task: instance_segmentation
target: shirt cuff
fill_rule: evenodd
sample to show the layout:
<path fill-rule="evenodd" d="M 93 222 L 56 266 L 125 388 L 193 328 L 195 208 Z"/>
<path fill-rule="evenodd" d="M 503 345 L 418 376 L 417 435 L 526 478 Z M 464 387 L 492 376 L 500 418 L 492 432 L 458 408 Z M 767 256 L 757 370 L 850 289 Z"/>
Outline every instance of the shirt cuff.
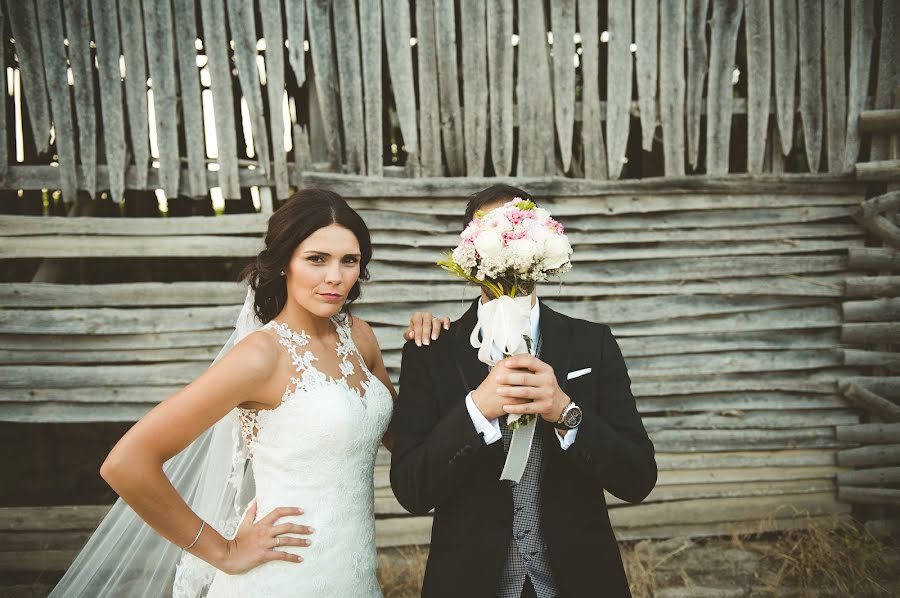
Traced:
<path fill-rule="evenodd" d="M 476 406 L 470 392 L 466 397 L 465 404 L 472 422 L 477 432 L 481 434 L 486 444 L 490 445 L 497 441 L 502 439 L 502 434 L 500 430 L 499 422 L 498 418 L 488 421 Z"/>
<path fill-rule="evenodd" d="M 560 443 L 562 450 L 567 450 L 575 441 L 578 429 L 578 427 L 569 430 L 565 435 L 566 436 L 561 436 L 557 430 L 556 436 Z"/>

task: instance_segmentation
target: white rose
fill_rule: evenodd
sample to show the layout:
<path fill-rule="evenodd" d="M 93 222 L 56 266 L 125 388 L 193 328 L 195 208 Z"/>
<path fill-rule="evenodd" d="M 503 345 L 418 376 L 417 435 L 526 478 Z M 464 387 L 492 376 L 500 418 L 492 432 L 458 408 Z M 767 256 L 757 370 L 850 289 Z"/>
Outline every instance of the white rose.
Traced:
<path fill-rule="evenodd" d="M 546 240 L 550 235 L 550 230 L 545 223 L 543 224 L 536 221 L 533 221 L 528 224 L 527 231 L 527 237 L 535 242 L 540 246 L 543 245 Z"/>
<path fill-rule="evenodd" d="M 526 238 L 521 239 L 516 239 L 508 241 L 508 250 L 515 256 L 514 261 L 519 272 L 523 272 L 528 270 L 534 261 L 539 247 L 532 241 Z"/>
<path fill-rule="evenodd" d="M 499 231 L 492 229 L 490 230 L 483 230 L 474 241 L 475 247 L 483 259 L 491 260 L 497 258 L 503 248 L 503 239 Z"/>
<path fill-rule="evenodd" d="M 556 269 L 561 267 L 569 261 L 569 257 L 572 253 L 572 249 L 566 237 L 561 235 L 553 235 L 548 238 L 545 243 L 544 268 L 548 270 Z"/>

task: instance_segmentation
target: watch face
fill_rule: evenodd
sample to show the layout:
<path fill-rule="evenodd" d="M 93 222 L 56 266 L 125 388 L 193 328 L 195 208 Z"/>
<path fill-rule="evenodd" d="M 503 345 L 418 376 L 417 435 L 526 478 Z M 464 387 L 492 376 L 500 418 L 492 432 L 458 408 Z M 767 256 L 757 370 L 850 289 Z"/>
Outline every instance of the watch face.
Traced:
<path fill-rule="evenodd" d="M 582 417 L 582 412 L 580 408 L 576 405 L 569 409 L 565 415 L 564 422 L 567 427 L 571 429 L 576 427 L 580 425 Z"/>

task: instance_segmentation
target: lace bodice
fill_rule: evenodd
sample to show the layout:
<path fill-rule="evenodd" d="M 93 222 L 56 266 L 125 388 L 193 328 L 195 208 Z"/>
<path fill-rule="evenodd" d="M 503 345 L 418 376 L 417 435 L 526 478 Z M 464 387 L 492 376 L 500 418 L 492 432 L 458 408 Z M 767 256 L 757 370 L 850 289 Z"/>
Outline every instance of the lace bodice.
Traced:
<path fill-rule="evenodd" d="M 217 573 L 209 592 L 209 597 L 234 596 L 381 596 L 375 575 L 376 559 L 374 536 L 374 464 L 376 452 L 391 417 L 392 401 L 389 391 L 367 368 L 352 339 L 349 325 L 335 321 L 340 377 L 330 377 L 316 367 L 317 357 L 309 350 L 310 336 L 273 321 L 262 327 L 275 332 L 279 343 L 289 354 L 294 370 L 279 406 L 269 410 L 240 409 L 241 430 L 250 453 L 260 519 L 276 507 L 293 506 L 304 508 L 304 515 L 282 519 L 315 527 L 310 548 L 282 548 L 303 555 L 302 564 L 273 561 L 237 577 Z"/>

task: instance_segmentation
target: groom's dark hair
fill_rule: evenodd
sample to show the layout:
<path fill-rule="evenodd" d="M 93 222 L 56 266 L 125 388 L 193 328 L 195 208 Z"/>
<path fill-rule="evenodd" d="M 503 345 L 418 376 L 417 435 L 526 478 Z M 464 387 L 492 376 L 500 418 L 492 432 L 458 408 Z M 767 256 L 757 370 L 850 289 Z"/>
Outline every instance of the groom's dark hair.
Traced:
<path fill-rule="evenodd" d="M 501 184 L 496 184 L 475 193 L 469 197 L 463 223 L 463 228 L 467 227 L 470 222 L 474 219 L 475 213 L 486 205 L 500 201 L 505 202 L 517 198 L 533 201 L 532 195 L 523 190 L 512 186 Z"/>

